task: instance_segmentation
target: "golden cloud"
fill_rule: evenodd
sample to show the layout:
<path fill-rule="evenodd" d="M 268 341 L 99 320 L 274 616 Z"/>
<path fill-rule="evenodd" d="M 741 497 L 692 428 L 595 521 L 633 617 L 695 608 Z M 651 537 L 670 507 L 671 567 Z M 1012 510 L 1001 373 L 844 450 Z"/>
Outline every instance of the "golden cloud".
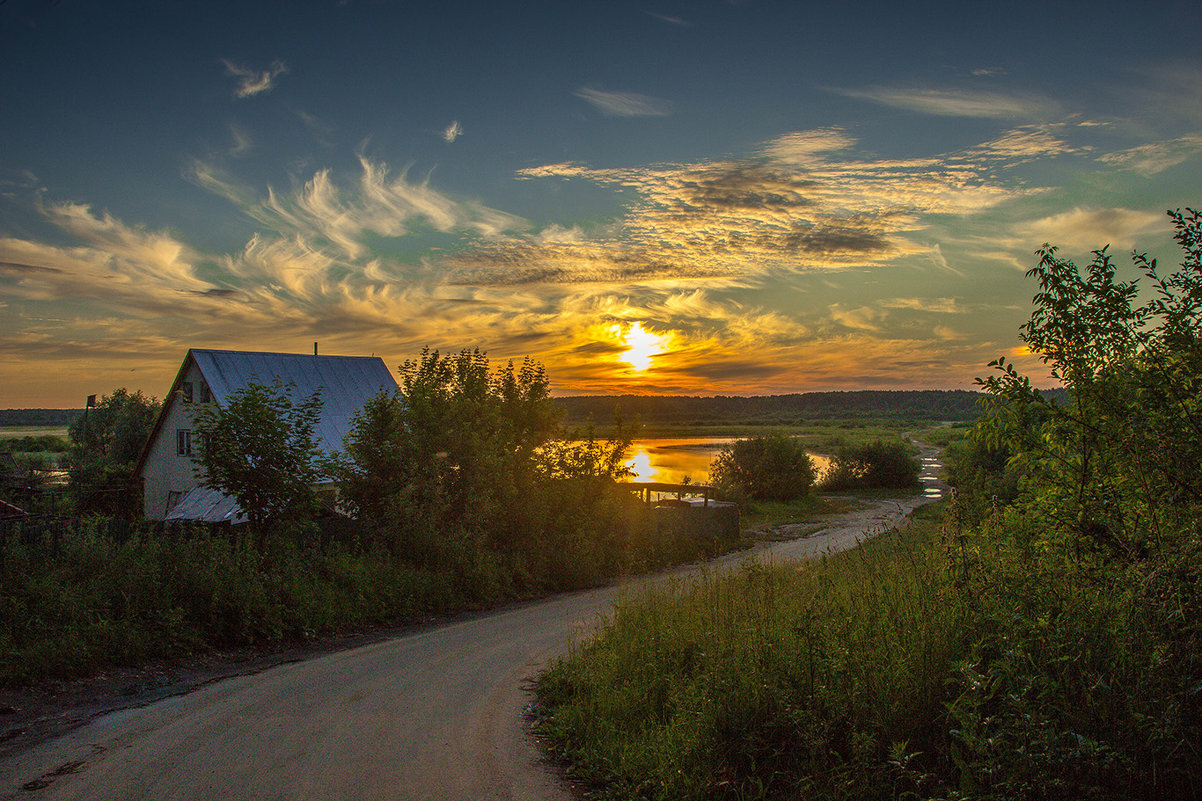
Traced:
<path fill-rule="evenodd" d="M 897 374 L 870 364 L 871 354 L 925 366 L 967 347 L 950 328 L 926 327 L 925 355 L 914 332 L 899 330 L 891 311 L 955 313 L 955 300 L 900 298 L 882 303 L 791 309 L 762 289 L 785 286 L 798 276 L 893 265 L 906 256 L 931 254 L 932 248 L 913 241 L 931 213 L 968 217 L 1022 194 L 988 179 L 987 160 L 877 160 L 852 157 L 853 138 L 839 128 L 789 133 L 764 143 L 746 157 L 623 169 L 593 169 L 577 163 L 548 164 L 519 172 L 520 180 L 569 180 L 625 188 L 634 199 L 621 220 L 602 226 L 548 224 L 535 231 L 523 218 L 455 197 L 363 156 L 357 180 L 340 181 L 332 170 L 320 170 L 288 192 L 268 189 L 262 197 L 211 162 L 195 161 L 189 179 L 235 204 L 263 227 L 234 253 L 205 253 L 171 233 L 134 226 L 80 204 L 50 205 L 43 213 L 74 245 L 64 246 L 14 238 L 0 239 L 0 279 L 6 287 L 6 321 L 68 297 L 86 301 L 88 311 L 53 326 L 22 318 L 16 338 L 30 354 L 78 353 L 81 340 L 121 353 L 119 341 L 219 347 L 306 348 L 317 338 L 326 352 L 363 352 L 365 342 L 395 363 L 427 344 L 445 349 L 479 345 L 501 359 L 534 353 L 550 367 L 560 390 L 764 392 L 851 385 L 863 378 L 893 386 Z M 636 324 L 671 343 L 643 375 L 628 375 L 604 329 Z M 384 255 L 379 242 L 405 238 L 417 232 L 455 234 L 465 246 L 409 262 Z M 863 350 L 852 357 L 822 355 L 851 342 Z M 164 346 L 161 370 L 170 371 L 178 355 Z M 835 374 L 855 359 L 841 385 Z M 910 381 L 930 384 L 936 372 Z"/>

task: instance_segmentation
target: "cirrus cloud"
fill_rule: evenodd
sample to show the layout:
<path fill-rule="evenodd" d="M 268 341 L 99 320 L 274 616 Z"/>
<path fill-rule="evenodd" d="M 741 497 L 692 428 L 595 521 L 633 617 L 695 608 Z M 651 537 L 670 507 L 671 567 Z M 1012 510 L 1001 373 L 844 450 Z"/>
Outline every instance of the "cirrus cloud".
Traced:
<path fill-rule="evenodd" d="M 860 89 L 830 88 L 829 91 L 851 98 L 871 101 L 879 104 L 921 113 L 944 116 L 1011 119 L 1047 119 L 1060 115 L 1060 105 L 1051 99 L 1031 93 L 1008 93 L 950 89 L 912 88 L 879 86 Z"/>
<path fill-rule="evenodd" d="M 1202 154 L 1202 132 L 1195 132 L 1175 139 L 1147 144 L 1101 156 L 1098 160 L 1118 168 L 1135 171 L 1145 176 L 1155 175 Z"/>
<path fill-rule="evenodd" d="M 225 66 L 226 75 L 239 79 L 233 93 L 236 98 L 243 99 L 267 92 L 274 88 L 276 80 L 280 75 L 287 73 L 288 68 L 281 60 L 275 60 L 267 70 L 259 70 L 222 58 L 221 63 Z"/>
<path fill-rule="evenodd" d="M 667 116 L 671 111 L 671 105 L 668 101 L 636 93 L 607 91 L 585 87 L 572 93 L 589 103 L 605 116 L 626 117 Z"/>

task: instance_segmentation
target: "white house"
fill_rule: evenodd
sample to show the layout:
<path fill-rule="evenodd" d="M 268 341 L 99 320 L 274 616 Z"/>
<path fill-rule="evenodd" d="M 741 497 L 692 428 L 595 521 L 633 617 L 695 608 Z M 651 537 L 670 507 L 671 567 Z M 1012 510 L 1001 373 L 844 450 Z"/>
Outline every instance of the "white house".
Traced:
<path fill-rule="evenodd" d="M 225 404 L 230 396 L 252 383 L 268 386 L 280 379 L 296 401 L 306 399 L 318 391 L 324 403 L 315 433 L 318 445 L 328 453 L 341 448 L 353 416 L 381 390 L 396 390 L 397 384 L 381 358 L 189 349 L 164 401 L 150 437 L 140 456 L 136 474 L 143 481 L 144 515 L 149 519 L 185 519 L 215 522 L 244 520 L 233 499 L 201 487 L 194 455 L 193 412 L 199 403 Z"/>

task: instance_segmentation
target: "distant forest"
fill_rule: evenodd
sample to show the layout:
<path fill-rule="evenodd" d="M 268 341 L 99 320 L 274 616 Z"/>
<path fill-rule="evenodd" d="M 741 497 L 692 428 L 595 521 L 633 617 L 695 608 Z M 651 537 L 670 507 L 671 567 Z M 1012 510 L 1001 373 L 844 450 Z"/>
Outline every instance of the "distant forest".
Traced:
<path fill-rule="evenodd" d="M 83 413 L 81 409 L 0 409 L 0 426 L 69 426 Z"/>
<path fill-rule="evenodd" d="M 834 419 L 899 419 L 953 421 L 974 421 L 981 412 L 978 402 L 983 393 L 961 390 L 921 390 L 917 391 L 872 391 L 818 392 L 785 395 L 744 397 L 732 396 L 702 397 L 676 396 L 579 396 L 555 398 L 555 403 L 566 410 L 566 422 L 570 425 L 583 425 L 591 420 L 601 425 L 611 422 L 616 407 L 625 421 L 649 424 L 707 424 L 735 422 L 770 425 Z"/>
<path fill-rule="evenodd" d="M 974 421 L 980 413 L 978 402 L 983 393 L 960 390 L 876 391 L 867 390 L 748 397 L 730 396 L 704 397 L 674 396 L 579 396 L 554 398 L 554 402 L 566 411 L 566 423 L 571 426 L 583 425 L 591 420 L 601 425 L 612 422 L 615 406 L 627 422 L 691 424 L 745 423 L 770 425 L 833 419 L 899 419 L 953 421 Z M 0 426 L 68 426 L 83 412 L 77 409 L 0 409 Z M 1052 390 L 1046 394 L 1058 399 L 1063 390 Z"/>

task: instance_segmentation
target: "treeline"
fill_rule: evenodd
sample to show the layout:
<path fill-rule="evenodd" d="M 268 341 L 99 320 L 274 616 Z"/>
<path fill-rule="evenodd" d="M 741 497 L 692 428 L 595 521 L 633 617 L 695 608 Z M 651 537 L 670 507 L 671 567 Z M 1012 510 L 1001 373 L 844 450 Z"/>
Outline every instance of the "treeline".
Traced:
<path fill-rule="evenodd" d="M 71 426 L 84 412 L 80 409 L 58 409 L 39 408 L 35 409 L 0 409 L 0 427 L 15 426 L 41 426 L 50 427 Z"/>
<path fill-rule="evenodd" d="M 623 395 L 619 396 L 576 396 L 555 398 L 555 404 L 565 410 L 568 425 L 582 425 L 591 420 L 603 421 L 611 419 L 616 406 L 625 420 L 637 419 L 642 423 L 714 424 L 718 423 L 763 424 L 786 424 L 829 419 L 900 419 L 920 421 L 969 421 L 979 417 L 982 393 L 962 390 L 911 390 L 887 391 L 865 390 L 841 392 L 819 392 L 771 396 L 718 396 L 712 397 Z"/>
<path fill-rule="evenodd" d="M 18 437 L 4 438 L 0 439 L 0 451 L 8 451 L 14 453 L 62 453 L 70 450 L 70 443 L 63 438 L 55 435 L 38 435 L 34 436 L 26 435 Z"/>

